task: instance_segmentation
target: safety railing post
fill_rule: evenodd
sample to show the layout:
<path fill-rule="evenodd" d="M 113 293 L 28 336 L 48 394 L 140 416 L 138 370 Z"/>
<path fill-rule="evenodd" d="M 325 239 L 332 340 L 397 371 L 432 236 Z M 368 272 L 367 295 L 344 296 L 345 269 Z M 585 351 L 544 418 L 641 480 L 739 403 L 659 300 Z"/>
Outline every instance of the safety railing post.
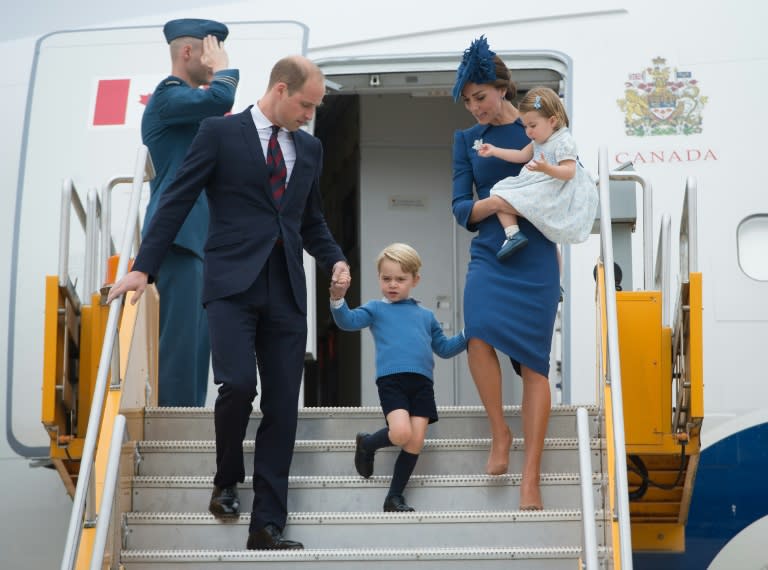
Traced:
<path fill-rule="evenodd" d="M 607 329 L 607 358 L 608 364 L 606 381 L 610 386 L 613 429 L 615 502 L 619 529 L 619 543 L 621 566 L 622 570 L 632 570 L 632 547 L 629 516 L 629 497 L 628 490 L 623 402 L 619 349 L 615 275 L 611 224 L 602 222 L 611 220 L 610 203 L 609 180 L 614 178 L 614 173 L 609 173 L 607 148 L 601 147 L 599 157 L 599 175 L 601 233 L 601 249 L 605 275 L 605 294 Z M 650 203 L 650 185 L 645 185 L 648 190 L 644 204 L 644 241 L 652 241 L 652 234 L 646 230 L 650 227 L 652 213 L 648 210 Z M 648 259 L 644 271 L 646 289 L 650 284 L 650 274 L 651 260 Z M 645 256 L 652 255 L 652 246 L 648 255 L 648 248 L 644 246 Z M 619 172 L 620 179 L 626 179 L 627 173 Z M 642 180 L 641 176 L 631 178 Z"/>
<path fill-rule="evenodd" d="M 590 435 L 588 423 L 588 414 L 585 408 L 579 407 L 577 411 L 577 430 L 579 454 L 579 463 L 581 487 L 583 534 L 584 547 L 583 552 L 587 570 L 597 570 L 598 566 L 594 500 L 592 492 L 592 470 L 590 456 Z"/>
<path fill-rule="evenodd" d="M 93 555 L 90 566 L 90 570 L 101 570 L 112 515 L 115 493 L 118 481 L 120 456 L 125 435 L 126 418 L 122 415 L 117 415 L 114 424 L 102 496 L 95 533 Z"/>

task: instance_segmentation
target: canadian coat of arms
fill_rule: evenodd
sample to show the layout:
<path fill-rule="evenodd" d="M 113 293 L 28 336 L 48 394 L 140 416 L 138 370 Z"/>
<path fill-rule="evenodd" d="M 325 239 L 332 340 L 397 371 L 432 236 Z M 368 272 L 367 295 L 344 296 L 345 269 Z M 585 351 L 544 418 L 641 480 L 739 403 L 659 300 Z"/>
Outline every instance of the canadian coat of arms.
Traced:
<path fill-rule="evenodd" d="M 653 65 L 638 73 L 631 73 L 625 85 L 625 98 L 617 101 L 620 108 L 625 114 L 625 133 L 630 136 L 679 135 L 688 135 L 702 132 L 702 118 L 701 111 L 707 101 L 707 97 L 700 95 L 700 88 L 690 72 L 682 71 L 668 67 L 665 58 L 658 57 L 653 60 Z"/>

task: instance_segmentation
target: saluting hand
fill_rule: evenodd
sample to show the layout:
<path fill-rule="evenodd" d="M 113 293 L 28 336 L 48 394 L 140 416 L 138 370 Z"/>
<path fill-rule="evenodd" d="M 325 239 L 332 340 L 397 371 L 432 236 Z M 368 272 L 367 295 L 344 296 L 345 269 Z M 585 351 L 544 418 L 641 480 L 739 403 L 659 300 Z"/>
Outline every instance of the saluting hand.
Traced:
<path fill-rule="evenodd" d="M 216 37 L 212 35 L 208 35 L 203 40 L 203 51 L 200 62 L 204 65 L 211 68 L 214 73 L 221 70 L 229 68 L 229 60 L 228 55 L 222 42 L 221 44 Z"/>

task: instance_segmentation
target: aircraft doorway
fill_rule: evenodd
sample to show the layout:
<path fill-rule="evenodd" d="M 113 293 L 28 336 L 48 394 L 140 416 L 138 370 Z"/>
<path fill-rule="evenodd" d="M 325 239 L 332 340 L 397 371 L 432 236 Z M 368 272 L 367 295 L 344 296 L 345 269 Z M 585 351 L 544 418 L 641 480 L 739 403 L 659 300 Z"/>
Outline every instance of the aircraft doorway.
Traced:
<path fill-rule="evenodd" d="M 325 154 L 322 182 L 325 212 L 331 229 L 352 265 L 353 285 L 347 298 L 352 308 L 379 296 L 375 263 L 378 252 L 388 244 L 397 241 L 407 242 L 418 250 L 423 259 L 422 280 L 413 295 L 433 311 L 449 335 L 460 329 L 455 306 L 458 265 L 455 258 L 454 223 L 451 211 L 451 146 L 454 129 L 470 125 L 471 117 L 448 97 L 419 97 L 394 93 L 383 95 L 328 95 L 317 115 L 315 133 L 323 142 Z M 317 326 L 318 360 L 310 365 L 305 388 L 305 405 L 376 405 L 378 401 L 374 379 L 374 349 L 370 332 L 363 331 L 355 333 L 340 331 L 334 325 L 327 306 L 328 292 L 327 276 L 318 271 L 317 288 Z M 436 359 L 436 397 L 441 405 L 455 402 L 455 363 L 451 360 Z"/>
<path fill-rule="evenodd" d="M 431 62 L 435 71 L 350 74 L 333 74 L 326 70 L 328 85 L 340 87 L 327 95 L 316 116 L 315 133 L 323 143 L 325 155 L 321 183 L 325 212 L 331 231 L 344 250 L 352 268 L 353 284 L 346 298 L 352 308 L 379 296 L 375 260 L 382 248 L 395 241 L 407 242 L 419 251 L 423 262 L 421 281 L 413 295 L 434 313 L 449 335 L 464 327 L 460 310 L 471 234 L 456 226 L 451 210 L 451 150 L 454 132 L 472 125 L 474 121 L 461 104 L 454 103 L 449 93 L 455 76 L 455 61 L 438 64 Z M 348 332 L 337 330 L 328 309 L 328 276 L 318 270 L 316 284 L 317 361 L 307 363 L 305 379 L 305 406 L 379 405 L 375 381 L 374 348 L 370 331 Z M 466 353 L 448 361 L 435 357 L 435 392 L 438 405 L 480 404 L 467 364 Z M 549 69 L 512 71 L 521 91 L 538 84 L 557 85 L 562 75 Z M 505 382 L 506 401 L 519 402 L 521 392 L 520 382 Z M 515 375 L 507 359 L 503 359 L 506 377 Z"/>

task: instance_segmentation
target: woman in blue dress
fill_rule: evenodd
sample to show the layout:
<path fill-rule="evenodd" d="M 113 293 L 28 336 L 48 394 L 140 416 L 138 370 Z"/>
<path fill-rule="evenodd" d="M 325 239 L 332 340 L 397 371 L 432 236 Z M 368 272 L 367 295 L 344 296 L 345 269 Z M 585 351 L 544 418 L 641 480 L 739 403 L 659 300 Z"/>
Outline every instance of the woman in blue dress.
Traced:
<path fill-rule="evenodd" d="M 530 143 L 518 111 L 512 103 L 517 93 L 505 63 L 488 48 L 487 40 L 481 35 L 465 52 L 457 73 L 453 94 L 455 100 L 460 100 L 477 121 L 475 126 L 455 133 L 453 148 L 453 212 L 458 224 L 477 234 L 472 240 L 464 296 L 465 335 L 468 339 L 468 359 L 470 371 L 489 420 L 492 442 L 485 472 L 495 475 L 507 473 L 512 434 L 504 418 L 502 404 L 502 373 L 496 350 L 508 356 L 523 382 L 522 419 L 525 455 L 520 492 L 520 509 L 543 509 L 539 483 L 541 458 L 551 405 L 548 377 L 551 343 L 560 290 L 556 246 L 523 217 L 519 219 L 520 228 L 528 237 L 528 245 L 510 258 L 499 262 L 496 253 L 505 236 L 497 217 L 498 212 L 516 213 L 514 209 L 502 200 L 489 198 L 490 189 L 496 182 L 519 173 L 522 165 L 493 158 L 481 158 L 474 147 L 479 140 L 501 147 L 522 149 Z"/>

